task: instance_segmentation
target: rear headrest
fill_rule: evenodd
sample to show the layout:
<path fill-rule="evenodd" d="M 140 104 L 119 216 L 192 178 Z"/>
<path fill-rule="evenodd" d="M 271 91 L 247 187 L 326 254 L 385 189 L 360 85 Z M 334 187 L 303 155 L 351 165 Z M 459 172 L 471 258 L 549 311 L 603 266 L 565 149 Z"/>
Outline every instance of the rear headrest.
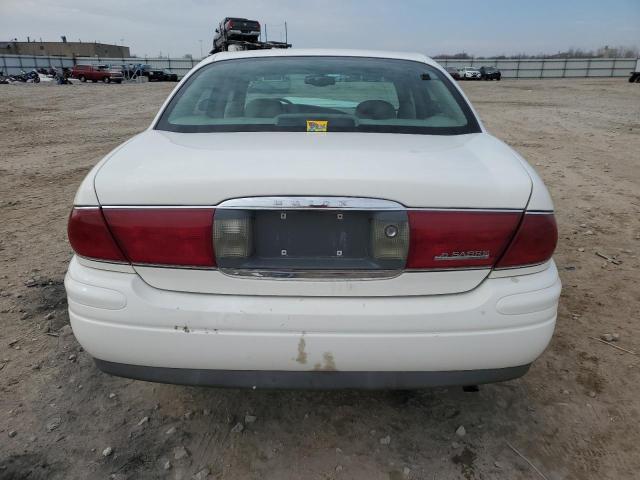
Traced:
<path fill-rule="evenodd" d="M 360 103 L 356 108 L 355 113 L 357 117 L 378 120 L 388 119 L 397 117 L 394 107 L 388 102 L 380 100 L 368 100 Z"/>
<path fill-rule="evenodd" d="M 260 98 L 251 101 L 246 105 L 244 113 L 245 117 L 270 118 L 275 117 L 283 113 L 284 113 L 284 106 L 278 99 Z"/>

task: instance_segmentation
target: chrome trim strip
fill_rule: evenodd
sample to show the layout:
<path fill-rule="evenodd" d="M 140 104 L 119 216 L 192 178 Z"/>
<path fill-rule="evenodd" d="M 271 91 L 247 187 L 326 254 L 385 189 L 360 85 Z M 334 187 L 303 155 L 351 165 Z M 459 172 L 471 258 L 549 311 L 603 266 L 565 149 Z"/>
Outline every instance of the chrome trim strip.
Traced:
<path fill-rule="evenodd" d="M 270 273 L 275 272 L 289 275 L 292 274 L 312 272 L 312 275 L 316 273 L 334 274 L 339 277 L 346 276 L 353 272 L 355 278 L 365 278 L 357 276 L 366 273 L 365 277 L 378 278 L 378 274 L 393 273 L 397 276 L 401 274 L 410 273 L 439 272 L 480 270 L 505 270 L 523 268 L 522 266 L 500 268 L 494 268 L 490 266 L 459 267 L 439 268 L 404 268 L 400 270 L 326 270 L 319 269 L 315 270 L 278 270 L 234 269 L 223 269 L 216 267 L 208 267 L 158 264 L 140 263 L 134 263 L 110 261 L 103 261 L 86 257 L 81 257 L 89 260 L 104 263 L 114 263 L 126 265 L 130 265 L 133 267 L 142 267 L 172 269 L 191 270 L 219 271 L 227 275 L 234 276 L 261 277 L 253 273 L 258 272 Z M 525 265 L 524 267 L 536 266 L 545 262 L 538 264 Z"/>
<path fill-rule="evenodd" d="M 467 267 L 461 268 L 457 267 L 445 268 L 421 269 L 383 270 L 282 270 L 237 269 L 209 267 L 146 264 L 134 263 L 133 267 L 141 267 L 171 269 L 212 271 L 219 271 L 227 276 L 234 277 L 253 278 L 286 279 L 347 280 L 355 279 L 364 280 L 388 279 L 397 277 L 403 274 L 420 273 L 455 272 L 482 270 L 490 271 L 493 267 L 487 266 Z"/>
<path fill-rule="evenodd" d="M 134 267 L 144 267 L 157 268 L 170 269 L 193 270 L 204 270 L 215 271 L 219 268 L 212 266 L 204 266 L 182 265 L 159 264 L 143 263 L 134 263 L 130 264 Z"/>
<path fill-rule="evenodd" d="M 492 269 L 497 272 L 504 271 L 520 269 L 525 268 L 534 267 L 545 264 L 546 263 L 550 261 L 552 257 L 548 259 L 541 262 L 534 263 L 530 264 L 519 265 L 507 267 L 496 267 Z"/>
<path fill-rule="evenodd" d="M 102 209 L 208 209 L 213 210 L 217 207 L 214 205 L 102 205 Z"/>
<path fill-rule="evenodd" d="M 398 202 L 385 199 L 365 197 L 331 196 L 258 196 L 254 197 L 240 197 L 225 200 L 215 205 L 102 205 L 104 209 L 212 209 L 291 210 L 299 210 L 303 209 L 318 210 L 378 210 L 431 211 L 497 212 L 524 212 L 528 214 L 549 214 L 555 212 L 551 210 L 526 210 L 526 208 L 486 208 L 464 207 L 408 207 Z M 73 208 L 97 208 L 79 206 Z"/>
<path fill-rule="evenodd" d="M 388 200 L 372 198 L 329 196 L 267 196 L 265 197 L 250 197 L 238 198 L 226 200 L 218 204 L 217 208 L 228 209 L 266 209 L 270 210 L 277 209 L 293 210 L 304 209 L 339 210 L 405 210 L 405 206 L 397 202 Z"/>
<path fill-rule="evenodd" d="M 346 210 L 350 209 L 355 210 L 410 211 L 430 211 L 459 212 L 482 212 L 511 213 L 544 214 L 551 214 L 555 211 L 528 211 L 523 209 L 513 208 L 474 208 L 452 207 L 406 207 L 401 205 L 393 208 L 361 207 L 352 207 L 348 208 L 336 207 L 266 207 L 262 208 L 256 207 L 228 207 L 223 203 L 216 205 L 104 205 L 100 208 L 107 209 L 212 209 L 248 209 L 261 210 L 259 209 L 276 210 L 282 209 L 291 210 L 300 210 L 304 209 L 315 210 Z M 73 208 L 91 209 L 101 207 L 81 206 Z"/>
<path fill-rule="evenodd" d="M 265 278 L 279 280 L 328 280 L 332 281 L 349 280 L 373 280 L 394 278 L 405 272 L 402 270 L 271 270 L 249 269 L 229 269 L 227 268 L 218 270 L 227 276 L 260 279 Z"/>
<path fill-rule="evenodd" d="M 89 261 L 105 264 L 111 264 L 122 265 L 131 266 L 130 262 L 125 260 L 124 261 L 114 260 L 108 260 L 89 257 L 84 256 L 74 252 L 75 255 L 79 258 Z"/>

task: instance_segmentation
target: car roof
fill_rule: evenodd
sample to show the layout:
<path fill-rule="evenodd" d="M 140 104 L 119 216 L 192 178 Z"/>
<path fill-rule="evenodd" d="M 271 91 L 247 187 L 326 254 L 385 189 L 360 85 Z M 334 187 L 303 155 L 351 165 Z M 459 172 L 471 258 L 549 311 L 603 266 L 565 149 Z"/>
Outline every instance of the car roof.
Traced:
<path fill-rule="evenodd" d="M 276 49 L 255 50 L 232 52 L 222 52 L 209 56 L 202 61 L 199 66 L 217 61 L 233 59 L 246 58 L 281 57 L 317 56 L 358 57 L 377 58 L 396 59 L 416 61 L 440 68 L 438 64 L 430 58 L 423 54 L 417 53 L 365 50 L 333 49 Z"/>

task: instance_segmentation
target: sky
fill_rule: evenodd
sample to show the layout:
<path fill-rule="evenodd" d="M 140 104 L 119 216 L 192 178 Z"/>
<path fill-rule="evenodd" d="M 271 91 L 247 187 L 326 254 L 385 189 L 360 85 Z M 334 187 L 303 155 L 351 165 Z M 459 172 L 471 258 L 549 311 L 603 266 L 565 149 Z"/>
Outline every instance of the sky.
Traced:
<path fill-rule="evenodd" d="M 198 57 L 210 49 L 215 26 L 225 16 L 247 17 L 266 24 L 270 40 L 284 40 L 284 21 L 288 25 L 288 40 L 297 48 L 356 48 L 420 52 L 430 55 L 464 52 L 478 56 L 483 55 L 555 53 L 569 48 L 596 49 L 603 46 L 640 46 L 640 0 L 306 0 L 72 0 L 0 0 L 0 41 L 31 38 L 56 41 L 64 34 L 69 41 L 95 41 L 128 45 L 137 56 L 169 56 L 178 57 L 188 54 Z"/>

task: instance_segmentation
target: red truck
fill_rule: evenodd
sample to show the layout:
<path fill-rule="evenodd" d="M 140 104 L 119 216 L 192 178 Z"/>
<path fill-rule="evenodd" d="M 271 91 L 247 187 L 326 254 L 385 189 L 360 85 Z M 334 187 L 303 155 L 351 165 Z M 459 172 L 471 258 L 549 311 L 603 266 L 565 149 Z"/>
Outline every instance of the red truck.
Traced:
<path fill-rule="evenodd" d="M 75 65 L 72 69 L 71 77 L 78 79 L 82 82 L 89 80 L 93 82 L 102 81 L 105 83 L 115 82 L 116 83 L 121 83 L 124 77 L 121 70 L 109 68 L 107 65 Z"/>

